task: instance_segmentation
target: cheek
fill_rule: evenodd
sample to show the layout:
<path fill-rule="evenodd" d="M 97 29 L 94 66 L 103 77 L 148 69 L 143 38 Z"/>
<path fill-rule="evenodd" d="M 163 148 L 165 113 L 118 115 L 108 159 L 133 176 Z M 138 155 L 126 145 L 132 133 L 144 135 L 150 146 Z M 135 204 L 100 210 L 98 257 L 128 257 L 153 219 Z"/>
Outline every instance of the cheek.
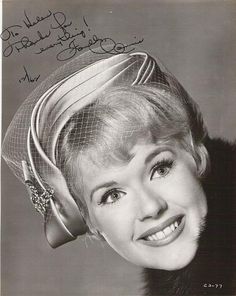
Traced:
<path fill-rule="evenodd" d="M 206 199 L 205 194 L 203 190 L 202 186 L 199 180 L 195 177 L 190 175 L 189 178 L 186 183 L 186 194 L 185 199 L 186 197 L 186 202 L 194 207 L 194 206 L 202 208 L 203 206 L 203 209 L 206 205 Z"/>
<path fill-rule="evenodd" d="M 95 209 L 91 211 L 91 220 L 96 229 L 105 234 L 107 238 L 113 241 L 118 241 L 131 239 L 132 235 L 133 228 L 134 222 L 134 217 L 133 213 L 128 205 L 119 208 L 119 205 L 110 205 L 108 206 L 103 206 L 100 208 Z"/>
<path fill-rule="evenodd" d="M 206 206 L 206 198 L 202 186 L 200 182 L 195 175 L 194 172 L 187 167 L 180 167 L 176 173 L 170 178 L 168 184 L 168 188 L 165 189 L 168 193 L 167 197 L 169 202 L 178 205 L 187 209 L 191 207 L 192 208 L 196 207 L 205 208 Z"/>

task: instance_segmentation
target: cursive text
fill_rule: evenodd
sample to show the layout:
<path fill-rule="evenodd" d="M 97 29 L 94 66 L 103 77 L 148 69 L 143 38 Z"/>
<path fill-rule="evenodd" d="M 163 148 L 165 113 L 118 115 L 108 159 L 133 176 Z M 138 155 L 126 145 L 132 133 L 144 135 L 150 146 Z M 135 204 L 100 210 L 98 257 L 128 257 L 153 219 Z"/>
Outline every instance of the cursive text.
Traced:
<path fill-rule="evenodd" d="M 104 36 L 94 31 L 89 24 L 85 16 L 78 20 L 80 25 L 76 24 L 66 16 L 65 12 L 48 10 L 44 15 L 31 16 L 25 9 L 22 21 L 3 29 L 1 36 L 0 36 L 3 42 L 3 55 L 5 58 L 9 57 L 13 54 L 20 54 L 24 53 L 36 55 L 44 54 L 49 51 L 52 51 L 58 61 L 65 61 L 70 59 L 80 52 L 87 50 L 97 54 L 102 54 L 107 53 L 112 55 L 132 52 L 138 44 L 140 44 L 144 41 L 143 37 L 139 39 L 135 36 L 131 42 L 125 42 L 117 41 L 110 36 Z"/>
<path fill-rule="evenodd" d="M 20 83 L 25 82 L 32 83 L 37 82 L 40 77 L 40 75 L 34 76 L 36 77 L 31 77 L 31 76 L 28 72 L 25 66 L 23 66 L 24 72 L 24 76 L 19 79 L 19 81 Z"/>

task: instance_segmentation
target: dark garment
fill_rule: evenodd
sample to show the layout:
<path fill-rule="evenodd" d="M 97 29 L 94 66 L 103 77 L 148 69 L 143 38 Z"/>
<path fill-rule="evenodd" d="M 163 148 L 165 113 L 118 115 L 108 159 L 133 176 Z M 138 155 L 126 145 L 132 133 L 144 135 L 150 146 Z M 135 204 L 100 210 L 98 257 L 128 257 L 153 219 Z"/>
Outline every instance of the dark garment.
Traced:
<path fill-rule="evenodd" d="M 206 222 L 206 227 L 201 236 L 197 253 L 193 261 L 183 269 L 175 271 L 169 271 L 149 269 L 145 269 L 143 273 L 144 281 L 144 295 L 150 296 L 161 295 L 236 295 L 236 192 L 236 145 L 217 139 L 211 140 L 210 138 L 206 143 L 206 147 L 209 153 L 211 165 L 210 172 L 206 178 L 202 181 L 203 187 L 206 193 L 208 204 L 208 212 Z"/>

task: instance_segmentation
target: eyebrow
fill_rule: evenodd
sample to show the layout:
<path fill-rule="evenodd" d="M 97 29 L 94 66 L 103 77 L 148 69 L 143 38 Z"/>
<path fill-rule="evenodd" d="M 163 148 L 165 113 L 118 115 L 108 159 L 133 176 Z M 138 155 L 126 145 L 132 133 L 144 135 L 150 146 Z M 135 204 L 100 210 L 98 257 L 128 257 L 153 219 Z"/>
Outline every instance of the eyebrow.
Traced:
<path fill-rule="evenodd" d="M 157 148 L 148 155 L 147 156 L 144 161 L 144 164 L 147 164 L 155 157 L 159 154 L 165 151 L 168 151 L 174 153 L 174 150 L 170 148 L 172 147 L 166 146 L 162 146 Z M 94 188 L 93 189 L 90 194 L 90 199 L 92 202 L 94 192 L 95 192 L 100 189 L 104 188 L 108 188 L 110 187 L 119 184 L 115 181 L 111 180 L 111 181 L 98 185 Z"/>
<path fill-rule="evenodd" d="M 170 148 L 172 147 L 167 146 L 161 146 L 163 147 L 159 147 L 157 148 L 148 155 L 145 159 L 144 163 L 147 164 L 152 161 L 152 159 L 158 155 L 159 154 L 165 151 L 170 151 L 168 152 L 174 153 L 174 150 Z"/>
<path fill-rule="evenodd" d="M 97 186 L 91 191 L 90 196 L 90 200 L 92 201 L 93 196 L 94 192 L 102 188 L 107 188 L 112 186 L 117 185 L 117 182 L 113 181 L 109 181 L 109 182 L 104 183 Z"/>

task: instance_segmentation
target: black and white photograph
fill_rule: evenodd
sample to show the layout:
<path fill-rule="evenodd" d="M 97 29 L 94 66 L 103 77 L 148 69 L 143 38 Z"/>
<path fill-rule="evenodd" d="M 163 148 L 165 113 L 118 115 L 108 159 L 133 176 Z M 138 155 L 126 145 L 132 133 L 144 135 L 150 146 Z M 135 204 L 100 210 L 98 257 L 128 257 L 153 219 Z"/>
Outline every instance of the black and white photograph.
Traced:
<path fill-rule="evenodd" d="M 236 1 L 205 0 L 126 0 L 51 0 L 12 0 L 2 2 L 2 92 L 1 231 L 1 296 L 95 296 L 236 295 Z"/>

